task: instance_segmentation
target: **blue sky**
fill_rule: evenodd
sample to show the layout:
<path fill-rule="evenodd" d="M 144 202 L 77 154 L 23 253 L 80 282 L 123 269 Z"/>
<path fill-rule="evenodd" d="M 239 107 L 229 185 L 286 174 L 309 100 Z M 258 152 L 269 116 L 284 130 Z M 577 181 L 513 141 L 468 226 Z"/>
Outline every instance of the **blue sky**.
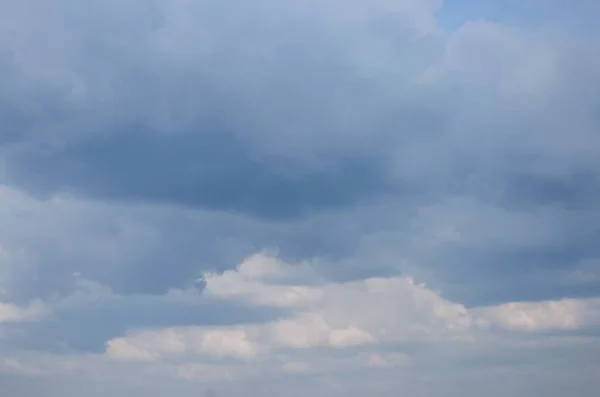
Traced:
<path fill-rule="evenodd" d="M 28 0 L 19 2 L 0 1 L 0 393 L 9 396 L 210 396 L 397 396 L 400 392 L 416 396 L 594 396 L 600 383 L 600 43 L 593 23 L 600 15 L 596 2 L 412 0 L 339 1 L 91 0 L 85 2 Z"/>

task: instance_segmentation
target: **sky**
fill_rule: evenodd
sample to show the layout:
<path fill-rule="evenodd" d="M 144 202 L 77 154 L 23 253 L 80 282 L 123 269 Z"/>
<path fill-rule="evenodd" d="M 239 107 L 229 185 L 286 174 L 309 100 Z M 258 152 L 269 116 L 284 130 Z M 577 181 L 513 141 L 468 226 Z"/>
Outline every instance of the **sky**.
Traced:
<path fill-rule="evenodd" d="M 596 23 L 600 14 L 598 1 L 486 0 L 307 0 L 300 2 L 273 0 L 0 0 L 0 397 L 190 396 L 219 397 L 305 396 L 528 397 L 594 397 L 600 384 L 600 36 Z"/>

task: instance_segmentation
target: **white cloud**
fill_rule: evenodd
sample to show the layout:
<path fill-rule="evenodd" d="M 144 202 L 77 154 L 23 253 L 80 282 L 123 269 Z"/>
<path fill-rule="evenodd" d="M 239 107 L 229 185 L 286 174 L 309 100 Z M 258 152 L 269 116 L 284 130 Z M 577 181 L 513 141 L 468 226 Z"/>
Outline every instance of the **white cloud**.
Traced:
<path fill-rule="evenodd" d="M 258 346 L 250 340 L 246 330 L 234 327 L 230 328 L 217 328 L 188 327 L 184 328 L 173 328 L 156 331 L 144 331 L 128 336 L 108 341 L 106 347 L 106 354 L 108 358 L 127 361 L 151 361 L 176 357 L 200 355 L 222 358 L 229 358 L 246 359 L 254 357 L 258 354 Z"/>
<path fill-rule="evenodd" d="M 318 274 L 318 268 L 307 263 L 291 264 L 263 251 L 246 259 L 234 270 L 223 273 L 207 273 L 205 278 L 208 294 L 202 295 L 189 290 L 169 292 L 160 299 L 182 298 L 215 303 L 220 300 L 244 302 L 250 306 L 284 309 L 281 318 L 260 323 L 219 326 L 170 326 L 129 331 L 125 335 L 108 340 L 103 354 L 60 355 L 35 353 L 6 355 L 0 363 L 0 372 L 17 373 L 42 378 L 61 376 L 93 377 L 101 381 L 121 382 L 133 373 L 154 379 L 172 379 L 206 385 L 233 385 L 264 380 L 266 375 L 272 381 L 285 379 L 348 376 L 360 370 L 364 379 L 398 373 L 409 378 L 465 360 L 500 360 L 517 355 L 524 360 L 531 355 L 558 348 L 579 349 L 596 344 L 594 340 L 560 336 L 560 331 L 573 331 L 600 325 L 600 304 L 594 299 L 573 299 L 533 303 L 515 302 L 495 306 L 472 308 L 444 299 L 442 295 L 406 277 L 379 277 L 347 282 L 325 282 Z M 79 279 L 80 291 L 56 305 L 81 300 L 114 299 L 115 293 Z M 308 299 L 286 300 L 286 288 L 310 288 L 318 293 Z M 283 305 L 276 300 L 278 296 L 287 303 Z M 556 331 L 547 337 L 545 331 Z M 241 295 L 230 291 L 245 291 Z"/>
<path fill-rule="evenodd" d="M 600 299 L 593 298 L 591 299 L 567 299 L 537 302 L 513 302 L 486 308 L 481 311 L 481 325 L 492 325 L 512 331 L 532 332 L 578 330 L 594 325 L 600 325 Z"/>
<path fill-rule="evenodd" d="M 5 323 L 13 323 L 26 322 L 39 321 L 49 314 L 49 309 L 44 303 L 37 301 L 23 307 L 10 303 L 4 303 L 0 302 L 0 324 Z"/>
<path fill-rule="evenodd" d="M 234 300 L 253 305 L 287 309 L 289 313 L 281 319 L 264 323 L 223 327 L 182 327 L 134 332 L 127 336 L 107 342 L 106 356 L 114 359 L 139 361 L 168 360 L 193 355 L 217 358 L 258 359 L 281 349 L 308 349 L 323 348 L 340 349 L 375 346 L 387 343 L 430 341 L 459 337 L 471 327 L 471 317 L 464 306 L 445 300 L 438 294 L 406 277 L 373 278 L 346 283 L 322 283 L 316 275 L 311 282 L 304 275 L 316 273 L 305 264 L 286 264 L 267 252 L 251 256 L 235 269 L 220 274 L 210 273 L 205 275 L 205 298 L 221 300 Z M 309 284 L 295 284 L 289 281 L 297 279 L 300 273 Z"/>
<path fill-rule="evenodd" d="M 445 300 L 438 294 L 406 277 L 372 278 L 360 281 L 340 283 L 324 283 L 317 285 L 276 284 L 261 276 L 276 263 L 281 276 L 286 275 L 286 268 L 291 275 L 299 271 L 293 265 L 285 264 L 268 255 L 256 255 L 251 258 L 255 276 L 251 278 L 246 277 L 247 262 L 242 263 L 235 271 L 208 275 L 205 279 L 208 297 L 224 299 L 239 299 L 258 305 L 291 307 L 296 311 L 287 318 L 269 325 L 267 332 L 275 343 L 282 346 L 302 347 L 325 346 L 345 347 L 375 342 L 396 341 L 417 338 L 434 338 L 466 329 L 470 326 L 470 319 L 465 307 Z M 244 291 L 243 295 L 231 291 Z"/>
<path fill-rule="evenodd" d="M 280 319 L 263 323 L 229 326 L 200 326 L 142 330 L 107 342 L 105 357 L 124 361 L 177 362 L 182 359 L 194 363 L 217 359 L 253 360 L 265 364 L 277 359 L 281 354 L 292 355 L 281 364 L 281 370 L 290 373 L 315 372 L 314 361 L 293 359 L 293 352 L 314 351 L 324 348 L 340 351 L 359 349 L 364 367 L 389 368 L 407 360 L 406 355 L 384 351 L 386 347 L 404 343 L 419 344 L 447 344 L 451 342 L 458 346 L 500 337 L 493 334 L 497 328 L 512 332 L 517 339 L 520 333 L 534 333 L 548 331 L 570 331 L 600 324 L 600 305 L 596 300 L 572 299 L 531 303 L 527 302 L 514 302 L 501 305 L 468 309 L 463 305 L 445 299 L 438 293 L 406 277 L 381 277 L 341 283 L 322 282 L 308 264 L 289 264 L 268 253 L 263 252 L 250 257 L 233 270 L 222 273 L 207 273 L 204 278 L 206 286 L 204 299 L 241 301 L 251 305 L 285 308 L 287 313 Z M 295 284 L 298 274 L 302 274 L 304 284 Z M 190 366 L 185 372 L 189 378 L 193 372 Z M 196 372 L 205 373 L 206 368 L 199 366 Z M 313 274 L 313 280 L 306 279 L 306 274 Z M 311 291 L 299 295 L 293 291 Z"/>
<path fill-rule="evenodd" d="M 257 254 L 246 259 L 234 270 L 226 271 L 221 274 L 211 273 L 205 274 L 203 278 L 205 285 L 204 294 L 208 297 L 219 299 L 232 299 L 246 301 L 254 305 L 280 307 L 298 307 L 318 303 L 322 298 L 322 291 L 318 288 L 305 285 L 281 284 L 287 281 L 293 281 L 298 278 L 305 278 L 313 274 L 306 264 L 292 266 L 279 261 L 276 257 L 266 254 Z"/>

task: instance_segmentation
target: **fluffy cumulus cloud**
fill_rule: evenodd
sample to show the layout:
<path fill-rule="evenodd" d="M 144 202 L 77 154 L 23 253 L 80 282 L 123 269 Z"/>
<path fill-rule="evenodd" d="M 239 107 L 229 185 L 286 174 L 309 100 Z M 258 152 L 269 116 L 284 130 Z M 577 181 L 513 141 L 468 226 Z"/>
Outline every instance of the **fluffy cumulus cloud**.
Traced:
<path fill-rule="evenodd" d="M 0 1 L 0 395 L 16 396 L 224 396 L 303 395 L 452 396 L 592 396 L 600 385 L 600 49 L 595 21 L 600 15 L 596 2 L 518 1 L 395 0 L 307 1 L 243 0 L 57 1 L 26 0 L 19 2 Z"/>

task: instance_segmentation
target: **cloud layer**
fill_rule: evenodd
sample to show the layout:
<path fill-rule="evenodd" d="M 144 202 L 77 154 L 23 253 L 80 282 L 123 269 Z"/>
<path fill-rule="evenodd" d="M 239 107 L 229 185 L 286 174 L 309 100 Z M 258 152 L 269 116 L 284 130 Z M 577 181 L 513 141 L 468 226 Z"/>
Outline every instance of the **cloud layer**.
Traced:
<path fill-rule="evenodd" d="M 600 54 L 594 21 L 600 14 L 595 2 L 579 1 L 568 7 L 555 1 L 477 2 L 397 0 L 280 2 L 272 0 L 55 1 L 0 2 L 0 384 L 11 396 L 134 395 L 325 395 L 478 395 L 593 396 L 600 377 L 598 332 L 600 325 L 600 94 Z"/>

